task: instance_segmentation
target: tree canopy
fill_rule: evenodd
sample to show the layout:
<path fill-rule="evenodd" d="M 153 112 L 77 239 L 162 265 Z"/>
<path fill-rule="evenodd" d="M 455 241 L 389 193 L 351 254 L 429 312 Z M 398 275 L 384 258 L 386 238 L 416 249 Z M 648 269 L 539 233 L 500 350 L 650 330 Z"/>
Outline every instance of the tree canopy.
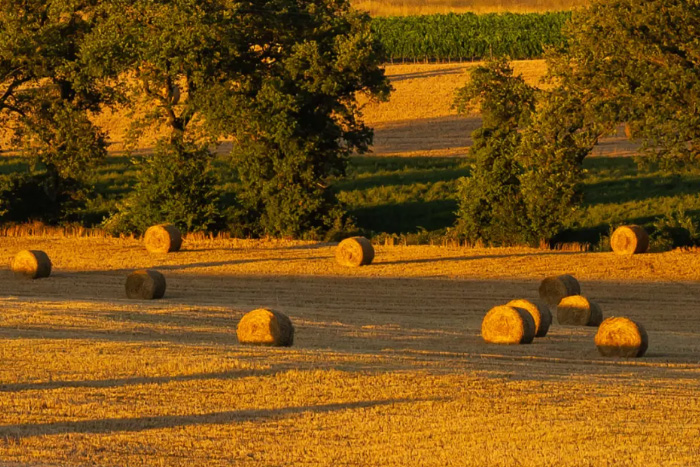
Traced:
<path fill-rule="evenodd" d="M 565 32 L 568 40 L 564 49 L 550 55 L 548 65 L 553 81 L 564 93 L 575 96 L 580 102 L 580 112 L 589 128 L 596 126 L 600 134 L 612 132 L 621 123 L 627 123 L 634 138 L 641 142 L 645 159 L 667 166 L 681 167 L 688 163 L 700 161 L 700 44 L 697 26 L 700 22 L 700 3 L 689 0 L 655 0 L 640 2 L 632 0 L 594 1 L 588 8 L 575 12 Z"/>

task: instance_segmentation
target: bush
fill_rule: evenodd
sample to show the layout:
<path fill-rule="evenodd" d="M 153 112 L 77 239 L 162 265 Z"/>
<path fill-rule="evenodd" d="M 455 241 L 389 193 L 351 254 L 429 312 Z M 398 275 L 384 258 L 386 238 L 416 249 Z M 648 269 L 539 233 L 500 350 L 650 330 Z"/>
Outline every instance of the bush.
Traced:
<path fill-rule="evenodd" d="M 460 179 L 458 190 L 459 207 L 456 231 L 470 242 L 482 241 L 488 244 L 505 245 L 527 242 L 527 221 L 522 197 L 520 176 L 522 169 L 516 158 L 521 138 L 518 130 L 520 125 L 527 121 L 534 104 L 535 91 L 520 77 L 514 77 L 512 67 L 504 60 L 495 60 L 482 67 L 475 68 L 467 85 L 459 90 L 455 103 L 460 113 L 464 114 L 475 108 L 479 109 L 483 117 L 483 126 L 472 133 L 474 143 L 470 151 L 476 159 L 469 177 Z"/>
<path fill-rule="evenodd" d="M 133 192 L 118 206 L 118 212 L 105 221 L 104 227 L 113 233 L 126 232 L 142 233 L 150 226 L 162 223 L 171 223 L 177 225 L 184 232 L 213 230 L 220 225 L 220 213 L 218 205 L 218 194 L 214 188 L 215 180 L 210 167 L 211 154 L 204 148 L 184 143 L 170 142 L 160 142 L 152 155 L 148 156 L 137 162 L 140 166 L 137 182 Z"/>
<path fill-rule="evenodd" d="M 0 175 L 0 222 L 15 222 L 40 221 L 47 224 L 55 224 L 61 222 L 74 220 L 78 212 L 84 207 L 89 190 L 80 182 L 71 178 L 60 178 L 51 173 L 43 172 L 34 174 L 28 173 L 15 173 L 8 175 Z"/>
<path fill-rule="evenodd" d="M 683 206 L 678 206 L 674 209 L 669 209 L 663 216 L 658 218 L 653 224 L 654 230 L 651 236 L 651 241 L 652 249 L 656 251 L 666 251 L 674 248 L 694 246 L 700 245 L 700 228 L 698 220 L 691 215 L 687 213 Z"/>

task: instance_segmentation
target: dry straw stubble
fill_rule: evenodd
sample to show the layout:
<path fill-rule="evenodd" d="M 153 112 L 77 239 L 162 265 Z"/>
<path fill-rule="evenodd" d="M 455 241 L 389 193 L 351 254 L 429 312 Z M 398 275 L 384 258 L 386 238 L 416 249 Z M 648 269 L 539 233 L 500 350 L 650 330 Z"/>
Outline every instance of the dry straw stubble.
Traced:
<path fill-rule="evenodd" d="M 535 336 L 535 323 L 530 313 L 523 309 L 510 306 L 505 305 L 494 307 L 487 313 L 482 322 L 481 331 L 481 335 L 485 342 L 497 344 L 524 344 L 531 343 Z"/>
<path fill-rule="evenodd" d="M 32 279 L 45 278 L 50 276 L 52 269 L 52 264 L 49 257 L 45 252 L 38 250 L 23 250 L 16 254 L 11 263 L 11 269 L 16 277 Z"/>
<path fill-rule="evenodd" d="M 237 338 L 241 344 L 245 344 L 275 346 L 292 346 L 294 337 L 294 328 L 290 319 L 284 314 L 277 311 L 261 308 L 252 311 L 243 316 L 236 329 Z"/>
<path fill-rule="evenodd" d="M 350 267 L 357 267 L 371 264 L 375 254 L 374 249 L 370 241 L 364 237 L 352 237 L 344 240 L 337 246 L 335 257 L 339 265 Z"/>
<path fill-rule="evenodd" d="M 506 305 L 526 310 L 533 318 L 535 325 L 535 337 L 545 337 L 552 323 L 552 315 L 550 310 L 546 303 L 537 300 L 515 299 L 506 304 Z"/>
<path fill-rule="evenodd" d="M 539 287 L 539 297 L 552 307 L 556 307 L 564 297 L 578 295 L 581 293 L 580 284 L 572 275 L 560 275 L 547 277 L 542 281 Z"/>
<path fill-rule="evenodd" d="M 160 272 L 153 270 L 141 270 L 130 273 L 127 277 L 125 288 L 127 297 L 131 299 L 139 299 L 144 300 L 159 299 L 164 296 L 166 289 L 166 281 L 164 276 Z"/>
<path fill-rule="evenodd" d="M 165 253 L 176 252 L 180 250 L 182 242 L 182 237 L 178 228 L 171 224 L 163 224 L 150 227 L 146 232 L 144 236 L 144 244 L 149 253 Z"/>
<path fill-rule="evenodd" d="M 607 357 L 618 357 L 631 358 L 642 357 L 645 353 L 648 347 L 648 337 L 643 325 L 625 317 L 611 317 L 602 322 L 595 336 L 595 344 L 600 354 Z"/>
<path fill-rule="evenodd" d="M 578 295 L 563 297 L 557 308 L 557 317 L 558 323 L 563 325 L 586 326 L 599 326 L 603 319 L 602 310 L 598 304 L 589 300 L 585 297 Z"/>
<path fill-rule="evenodd" d="M 645 229 L 637 225 L 630 225 L 617 228 L 613 233 L 610 240 L 611 247 L 614 252 L 620 255 L 631 255 L 645 253 L 649 247 L 649 237 Z"/>

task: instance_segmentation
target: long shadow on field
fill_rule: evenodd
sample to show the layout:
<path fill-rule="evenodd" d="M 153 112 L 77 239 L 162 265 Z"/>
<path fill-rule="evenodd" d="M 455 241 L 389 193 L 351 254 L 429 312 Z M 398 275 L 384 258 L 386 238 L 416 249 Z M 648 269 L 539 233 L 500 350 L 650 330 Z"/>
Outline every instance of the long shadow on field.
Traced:
<path fill-rule="evenodd" d="M 389 78 L 391 82 L 397 82 L 406 80 L 410 79 L 427 78 L 448 75 L 455 75 L 466 74 L 465 68 L 461 67 L 459 68 L 452 68 L 428 71 L 409 73 L 394 75 L 390 76 Z"/>
<path fill-rule="evenodd" d="M 0 393 L 7 392 L 15 392 L 37 390 L 49 390 L 63 388 L 112 388 L 136 385 L 161 384 L 166 384 L 174 382 L 181 382 L 198 381 L 214 379 L 227 379 L 242 378 L 252 376 L 262 376 L 276 373 L 280 370 L 267 369 L 269 370 L 248 370 L 235 370 L 213 373 L 203 373 L 187 375 L 120 378 L 101 380 L 67 381 L 54 381 L 34 383 L 24 383 L 0 384 Z"/>
<path fill-rule="evenodd" d="M 188 415 L 169 415 L 129 418 L 114 418 L 90 420 L 71 422 L 59 422 L 43 424 L 20 424 L 0 426 L 0 439 L 18 440 L 25 437 L 73 433 L 92 434 L 103 434 L 117 432 L 138 432 L 143 430 L 168 428 L 208 424 L 225 424 L 252 421 L 263 421 L 282 418 L 305 413 L 326 413 L 347 410 L 352 410 L 398 404 L 440 400 L 439 398 L 421 399 L 402 398 L 376 401 L 361 401 L 346 403 L 328 404 L 312 406 L 286 407 L 274 409 L 261 409 L 228 411 Z"/>
<path fill-rule="evenodd" d="M 123 330 L 85 330 L 52 326 L 31 325 L 18 329 L 14 327 L 0 327 L 0 339 L 11 339 L 24 338 L 33 339 L 86 340 L 121 342 L 162 342 L 188 344 L 212 343 L 238 345 L 234 327 L 229 333 L 223 332 L 201 332 L 184 329 L 180 331 L 164 332 L 158 328 L 145 330 L 138 332 L 129 329 Z"/>
<path fill-rule="evenodd" d="M 416 264 L 436 262 L 449 261 L 467 261 L 485 259 L 494 259 L 515 258 L 537 256 L 562 255 L 567 255 L 582 254 L 578 252 L 536 252 L 538 253 L 524 254 L 487 255 L 463 256 L 447 257 L 420 259 L 402 260 L 382 262 L 377 260 L 376 265 Z"/>
<path fill-rule="evenodd" d="M 481 118 L 471 117 L 446 116 L 442 117 L 409 120 L 389 123 L 376 127 L 373 150 L 380 154 L 395 154 L 410 153 L 414 154 L 421 151 L 429 151 L 453 149 L 464 149 L 472 144 L 470 133 L 481 125 Z"/>

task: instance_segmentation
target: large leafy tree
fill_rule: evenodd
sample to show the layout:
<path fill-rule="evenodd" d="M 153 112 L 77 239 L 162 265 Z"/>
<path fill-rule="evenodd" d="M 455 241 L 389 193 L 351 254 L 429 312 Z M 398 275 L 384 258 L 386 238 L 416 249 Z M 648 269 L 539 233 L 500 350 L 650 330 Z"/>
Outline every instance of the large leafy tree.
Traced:
<path fill-rule="evenodd" d="M 77 64 L 81 43 L 94 25 L 94 1 L 84 0 L 63 1 L 13 0 L 0 0 L 0 124 L 3 128 L 3 139 L 11 149 L 22 149 L 24 155 L 33 159 L 35 173 L 28 178 L 9 183 L 11 192 L 4 199 L 4 209 L 18 211 L 17 206 L 29 207 L 32 203 L 19 203 L 19 191 L 45 208 L 13 213 L 15 221 L 27 216 L 41 217 L 51 221 L 58 220 L 65 214 L 67 205 L 82 195 L 82 183 L 88 173 L 106 154 L 103 136 L 88 118 L 88 112 L 97 110 L 99 103 L 106 97 L 97 93 L 93 81 Z M 21 187 L 22 183 L 33 186 L 35 194 Z"/>
<path fill-rule="evenodd" d="M 458 193 L 459 203 L 457 232 L 472 242 L 479 240 L 491 244 L 513 244 L 527 241 L 528 226 L 520 179 L 523 169 L 517 158 L 521 137 L 519 130 L 527 123 L 533 110 L 535 101 L 535 90 L 524 82 L 522 76 L 515 76 L 509 63 L 503 59 L 496 59 L 473 69 L 468 83 L 458 91 L 455 103 L 459 114 L 468 114 L 477 109 L 483 118 L 483 125 L 472 133 L 473 144 L 470 151 L 475 160 L 469 176 L 460 180 Z"/>
<path fill-rule="evenodd" d="M 154 223 L 173 222 L 188 231 L 213 229 L 220 217 L 215 181 L 211 166 L 212 148 L 221 133 L 208 121 L 204 105 L 216 85 L 223 82 L 234 82 L 250 65 L 249 48 L 236 17 L 236 7 L 217 0 L 118 0 L 104 4 L 100 11 L 103 19 L 85 43 L 82 52 L 83 65 L 94 75 L 103 77 L 106 83 L 115 83 L 122 101 L 134 111 L 129 140 L 130 145 L 136 145 L 145 131 L 160 133 L 153 153 L 135 160 L 139 167 L 138 181 L 132 193 L 121 203 L 119 211 L 107 221 L 107 226 L 115 230 L 142 231 Z"/>
<path fill-rule="evenodd" d="M 303 1 L 231 2 L 224 0 L 125 0 L 108 4 L 103 25 L 93 35 L 86 50 L 86 68 L 103 72 L 106 78 L 121 77 L 124 95 L 132 102 L 147 102 L 152 111 L 137 123 L 137 129 L 155 125 L 166 129 L 154 155 L 145 161 L 138 186 L 115 219 L 125 229 L 140 230 L 152 222 L 167 220 L 182 224 L 187 229 L 208 227 L 216 209 L 209 176 L 210 145 L 226 137 L 234 142 L 232 159 L 240 178 L 240 190 L 233 211 L 233 227 L 238 233 L 299 236 L 326 231 L 342 221 L 343 216 L 329 188 L 330 177 L 343 174 L 348 154 L 367 150 L 373 132 L 361 122 L 356 96 L 363 91 L 382 98 L 390 89 L 379 66 L 381 56 L 369 30 L 368 16 L 354 12 L 346 1 Z"/>
<path fill-rule="evenodd" d="M 575 13 L 566 31 L 568 47 L 550 56 L 548 64 L 555 83 L 565 94 L 576 97 L 580 103 L 578 111 L 588 129 L 597 124 L 599 134 L 614 131 L 618 124 L 626 122 L 635 138 L 640 141 L 647 160 L 677 167 L 700 160 L 700 38 L 697 26 L 700 22 L 700 5 L 694 0 L 653 0 L 641 2 L 630 0 L 594 1 L 590 7 Z"/>
<path fill-rule="evenodd" d="M 255 64 L 250 73 L 222 84 L 210 103 L 209 115 L 234 142 L 232 159 L 241 181 L 235 220 L 242 231 L 250 234 L 281 236 L 318 236 L 343 224 L 343 213 L 330 187 L 332 177 L 343 176 L 349 154 L 366 152 L 372 140 L 372 131 L 362 121 L 356 96 L 362 92 L 377 100 L 388 97 L 390 86 L 379 66 L 384 58 L 370 31 L 369 17 L 352 9 L 347 0 L 312 0 L 298 1 L 276 0 L 253 2 L 239 8 L 255 57 Z"/>

